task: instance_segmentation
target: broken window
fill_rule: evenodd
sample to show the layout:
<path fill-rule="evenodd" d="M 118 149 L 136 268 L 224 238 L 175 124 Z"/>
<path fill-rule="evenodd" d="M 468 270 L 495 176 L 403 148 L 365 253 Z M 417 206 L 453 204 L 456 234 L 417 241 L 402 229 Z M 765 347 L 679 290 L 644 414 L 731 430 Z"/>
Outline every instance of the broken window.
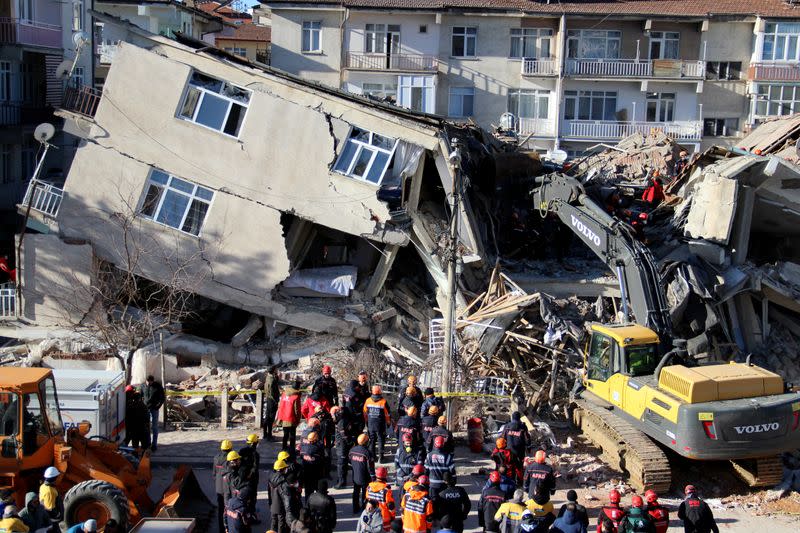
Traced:
<path fill-rule="evenodd" d="M 451 56 L 456 57 L 476 57 L 477 27 L 466 27 L 460 26 L 452 28 Z"/>
<path fill-rule="evenodd" d="M 188 89 L 180 110 L 180 116 L 185 119 L 237 138 L 251 97 L 251 92 L 221 80 L 194 71 L 191 76 Z"/>
<path fill-rule="evenodd" d="M 366 96 L 370 96 L 377 99 L 392 103 L 396 103 L 397 93 L 397 84 L 393 83 L 362 83 L 362 94 Z"/>
<path fill-rule="evenodd" d="M 737 80 L 741 78 L 741 74 L 742 62 L 718 61 L 708 61 L 706 64 L 706 79 L 713 80 Z"/>
<path fill-rule="evenodd" d="M 335 165 L 334 170 L 343 174 L 378 185 L 381 183 L 394 153 L 397 141 L 391 138 L 376 134 L 359 128 L 353 127 Z"/>
<path fill-rule="evenodd" d="M 564 119 L 569 120 L 605 120 L 610 121 L 616 119 L 617 97 L 616 91 L 565 91 L 565 104 Z"/>
<path fill-rule="evenodd" d="M 449 97 L 448 116 L 458 118 L 473 116 L 474 96 L 474 87 L 451 87 Z"/>
<path fill-rule="evenodd" d="M 553 31 L 552 29 L 522 28 L 511 28 L 510 58 L 538 58 L 545 59 L 550 57 L 550 48 Z"/>
<path fill-rule="evenodd" d="M 139 211 L 141 215 L 154 221 L 193 235 L 199 235 L 211 202 L 213 198 L 213 191 L 179 178 L 175 177 L 156 169 L 151 169 L 144 196 Z"/>
<path fill-rule="evenodd" d="M 704 121 L 704 136 L 735 136 L 738 129 L 739 119 L 737 118 L 706 118 Z"/>
<path fill-rule="evenodd" d="M 314 52 L 321 52 L 321 21 L 304 21 L 302 24 L 302 40 L 301 51 L 305 53 Z"/>

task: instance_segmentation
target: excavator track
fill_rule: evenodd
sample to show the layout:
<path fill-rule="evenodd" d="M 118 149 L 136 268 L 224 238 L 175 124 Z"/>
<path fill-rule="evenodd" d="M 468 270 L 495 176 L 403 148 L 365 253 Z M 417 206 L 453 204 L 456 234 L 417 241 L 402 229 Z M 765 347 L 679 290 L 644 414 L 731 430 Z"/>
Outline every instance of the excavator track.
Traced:
<path fill-rule="evenodd" d="M 629 484 L 640 493 L 650 489 L 660 492 L 669 490 L 671 483 L 671 469 L 666 455 L 649 437 L 613 412 L 584 399 L 576 399 L 573 420 L 593 443 L 602 449 L 602 457 L 608 465 L 615 469 L 629 474 Z"/>
<path fill-rule="evenodd" d="M 768 457 L 746 460 L 730 460 L 736 475 L 751 487 L 757 487 L 774 486 L 781 482 L 783 474 L 783 464 L 780 456 L 772 456 Z"/>

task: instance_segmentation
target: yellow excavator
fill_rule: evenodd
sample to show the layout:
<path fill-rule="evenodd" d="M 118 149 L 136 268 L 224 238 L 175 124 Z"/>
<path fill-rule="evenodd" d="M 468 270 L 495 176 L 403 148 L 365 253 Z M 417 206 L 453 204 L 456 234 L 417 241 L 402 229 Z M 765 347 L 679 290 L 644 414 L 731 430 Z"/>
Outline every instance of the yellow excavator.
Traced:
<path fill-rule="evenodd" d="M 582 387 L 574 399 L 573 419 L 587 437 L 603 450 L 603 458 L 613 467 L 629 473 L 631 484 L 638 490 L 667 490 L 671 483 L 671 472 L 666 449 L 692 460 L 730 460 L 736 473 L 751 486 L 769 486 L 779 482 L 783 472 L 779 453 L 800 448 L 800 392 L 788 392 L 780 375 L 746 362 L 700 365 L 687 355 L 684 342 L 672 338 L 672 323 L 654 260 L 646 247 L 636 239 L 632 228 L 608 214 L 590 198 L 576 179 L 560 174 L 538 177 L 534 196 L 541 213 L 555 213 L 617 276 L 620 286 L 623 319 L 620 324 L 589 324 L 589 339 L 585 348 Z"/>
<path fill-rule="evenodd" d="M 9 488 L 15 492 L 18 507 L 23 508 L 25 495 L 29 491 L 38 492 L 45 468 L 55 467 L 60 473 L 55 484 L 64 503 L 64 520 L 69 527 L 93 517 L 101 528 L 113 517 L 125 530 L 147 514 L 170 517 L 203 515 L 212 507 L 189 468 L 181 466 L 160 502 L 154 503 L 147 494 L 152 478 L 148 451 L 137 457 L 121 452 L 117 444 L 109 441 L 85 438 L 91 427 L 86 421 L 64 433 L 54 378 L 51 369 L 2 367 L 0 371 L 0 489 Z"/>

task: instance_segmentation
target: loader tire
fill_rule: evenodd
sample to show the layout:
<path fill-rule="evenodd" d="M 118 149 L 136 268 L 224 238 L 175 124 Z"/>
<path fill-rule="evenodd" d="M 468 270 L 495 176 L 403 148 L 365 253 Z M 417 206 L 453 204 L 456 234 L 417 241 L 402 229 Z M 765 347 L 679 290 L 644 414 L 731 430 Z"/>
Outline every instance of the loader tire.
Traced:
<path fill-rule="evenodd" d="M 98 521 L 98 527 L 103 527 L 108 520 L 114 518 L 120 525 L 120 530 L 127 531 L 128 524 L 128 500 L 124 492 L 109 482 L 96 480 L 89 480 L 79 483 L 68 490 L 64 498 L 64 505 L 65 521 L 69 527 L 92 518 Z"/>
<path fill-rule="evenodd" d="M 128 452 L 124 451 L 120 451 L 120 453 L 131 465 L 136 472 L 139 467 L 140 463 L 140 459 L 135 454 Z"/>

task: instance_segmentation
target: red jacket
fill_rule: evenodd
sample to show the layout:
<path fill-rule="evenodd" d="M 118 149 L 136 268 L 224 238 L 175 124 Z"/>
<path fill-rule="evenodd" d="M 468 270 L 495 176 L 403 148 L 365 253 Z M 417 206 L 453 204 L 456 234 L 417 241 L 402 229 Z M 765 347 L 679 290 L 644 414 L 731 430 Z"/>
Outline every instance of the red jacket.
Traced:
<path fill-rule="evenodd" d="M 300 421 L 300 400 L 301 392 L 294 389 L 285 389 L 280 397 L 276 419 L 280 422 L 288 423 L 293 426 L 297 426 Z"/>
<path fill-rule="evenodd" d="M 657 503 L 655 504 L 648 504 L 646 508 L 647 513 L 655 526 L 656 533 L 666 533 L 669 526 L 669 512 L 667 508 Z"/>
<path fill-rule="evenodd" d="M 301 411 L 302 416 L 308 421 L 313 415 L 317 406 L 322 406 L 324 410 L 329 412 L 331 407 L 329 401 L 324 396 L 320 396 L 320 400 L 314 400 L 311 396 L 307 396 L 302 406 Z"/>

